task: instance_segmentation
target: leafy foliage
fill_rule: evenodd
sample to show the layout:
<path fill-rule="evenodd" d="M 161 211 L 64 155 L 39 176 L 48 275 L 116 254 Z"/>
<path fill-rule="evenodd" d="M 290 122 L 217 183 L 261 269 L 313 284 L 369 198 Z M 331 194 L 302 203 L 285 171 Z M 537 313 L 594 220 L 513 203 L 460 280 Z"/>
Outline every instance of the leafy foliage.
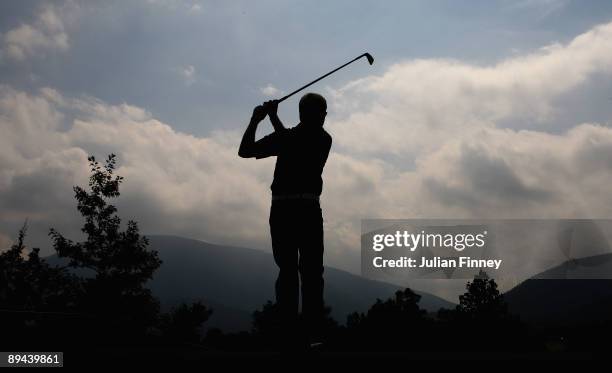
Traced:
<path fill-rule="evenodd" d="M 508 316 L 507 307 L 502 295 L 497 288 L 497 284 L 493 279 L 489 279 L 485 272 L 481 272 L 472 282 L 468 282 L 466 286 L 467 292 L 459 297 L 460 302 L 456 309 L 462 315 L 472 319 L 484 321 L 487 320 L 493 320 L 503 318 Z"/>
<path fill-rule="evenodd" d="M 424 311 L 419 308 L 418 303 L 421 297 L 410 289 L 406 289 L 395 292 L 395 296 L 384 301 L 378 299 L 365 314 L 361 313 L 353 313 L 347 317 L 347 327 L 352 340 L 356 340 L 363 345 L 369 345 L 371 340 L 376 340 L 377 346 L 369 346 L 374 349 L 402 349 L 414 343 L 414 339 L 408 339 L 405 335 L 420 335 L 427 322 Z"/>
<path fill-rule="evenodd" d="M 103 167 L 93 156 L 88 158 L 91 170 L 89 181 L 89 191 L 79 186 L 74 187 L 77 208 L 85 220 L 82 231 L 86 236 L 86 240 L 82 242 L 73 242 L 54 229 L 49 230 L 54 248 L 60 258 L 67 258 L 71 268 L 84 268 L 93 271 L 93 277 L 83 279 L 84 296 L 80 303 L 83 311 L 99 315 L 104 319 L 102 331 L 108 331 L 108 323 L 112 324 L 112 328 L 141 334 L 143 330 L 155 324 L 159 308 L 158 302 L 144 285 L 152 276 L 154 272 L 161 264 L 157 252 L 147 250 L 148 240 L 141 236 L 136 221 L 129 220 L 125 230 L 121 231 L 121 220 L 114 205 L 110 204 L 108 200 L 120 196 L 119 187 L 124 178 L 113 175 L 116 167 L 116 155 L 110 154 Z"/>
<path fill-rule="evenodd" d="M 385 301 L 377 299 L 375 304 L 368 310 L 366 314 L 354 313 L 348 316 L 346 325 L 350 328 L 368 328 L 373 330 L 390 327 L 402 329 L 409 328 L 416 321 L 422 319 L 424 315 L 424 311 L 420 310 L 418 303 L 421 297 L 408 288 L 402 291 L 397 291 L 393 297 Z"/>
<path fill-rule="evenodd" d="M 63 310 L 72 309 L 80 291 L 76 277 L 67 273 L 64 269 L 52 267 L 39 257 L 39 248 L 34 248 L 28 254 L 25 242 L 27 227 L 27 221 L 20 230 L 15 244 L 8 250 L 0 254 L 0 304 L 9 310 L 38 312 L 54 310 L 61 306 Z"/>
<path fill-rule="evenodd" d="M 149 241 L 140 234 L 137 222 L 129 220 L 124 229 L 116 207 L 109 202 L 120 195 L 119 188 L 124 178 L 114 175 L 117 162 L 115 155 L 111 154 L 102 166 L 93 156 L 88 158 L 91 172 L 87 189 L 77 186 L 73 187 L 78 210 L 84 218 L 83 232 L 85 236 L 84 242 L 74 242 L 52 228 L 49 233 L 58 257 L 67 260 L 67 267 L 51 266 L 39 256 L 39 248 L 26 253 L 25 240 L 27 225 L 21 229 L 16 243 L 8 250 L 0 254 L 0 302 L 4 313 L 0 321 L 2 329 L 12 342 L 19 340 L 27 341 L 36 340 L 56 343 L 131 343 L 151 337 L 154 330 L 163 330 L 163 338 L 177 342 L 200 342 L 201 325 L 209 318 L 212 311 L 200 303 L 180 306 L 168 314 L 161 314 L 159 302 L 145 286 L 162 263 L 157 252 L 148 249 Z"/>
<path fill-rule="evenodd" d="M 193 343 L 200 343 L 202 334 L 201 327 L 210 317 L 213 311 L 200 302 L 196 302 L 191 304 L 182 304 L 175 308 L 170 312 L 162 315 L 160 324 L 164 334 L 169 340 Z"/>
<path fill-rule="evenodd" d="M 59 257 L 65 257 L 70 259 L 70 266 L 88 268 L 96 272 L 96 281 L 109 281 L 120 286 L 121 293 L 128 294 L 136 294 L 141 293 L 143 284 L 151 278 L 154 272 L 161 264 L 157 252 L 147 250 L 148 240 L 140 235 L 136 221 L 128 221 L 126 230 L 120 231 L 121 220 L 114 205 L 108 203 L 108 199 L 120 196 L 119 187 L 124 177 L 113 175 L 116 164 L 116 156 L 112 153 L 107 159 L 105 165 L 101 166 L 92 155 L 89 159 L 91 170 L 89 181 L 90 192 L 78 186 L 74 187 L 75 197 L 78 203 L 77 208 L 85 219 L 85 223 L 81 230 L 87 236 L 86 241 L 79 243 L 75 243 L 67 239 L 54 229 L 49 230 Z"/>

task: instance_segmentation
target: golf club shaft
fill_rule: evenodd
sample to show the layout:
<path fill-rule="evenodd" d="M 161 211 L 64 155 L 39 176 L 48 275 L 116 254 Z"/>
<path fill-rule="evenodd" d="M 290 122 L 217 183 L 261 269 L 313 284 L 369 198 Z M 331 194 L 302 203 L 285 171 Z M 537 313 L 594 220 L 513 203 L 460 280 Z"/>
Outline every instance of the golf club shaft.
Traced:
<path fill-rule="evenodd" d="M 296 90 L 289 94 L 278 100 L 278 104 L 279 103 L 285 100 L 295 94 L 299 92 L 317 82 L 352 63 L 360 59 L 361 58 L 366 57 L 367 53 L 365 53 L 348 62 L 340 66 L 324 75 L 309 83 Z"/>

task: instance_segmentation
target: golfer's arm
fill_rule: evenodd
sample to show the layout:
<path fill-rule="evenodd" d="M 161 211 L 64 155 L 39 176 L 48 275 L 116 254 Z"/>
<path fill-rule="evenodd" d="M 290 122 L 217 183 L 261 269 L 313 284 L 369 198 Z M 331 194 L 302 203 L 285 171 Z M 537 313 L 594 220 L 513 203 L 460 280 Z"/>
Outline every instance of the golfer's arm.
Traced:
<path fill-rule="evenodd" d="M 238 155 L 243 158 L 251 158 L 255 156 L 254 152 L 255 150 L 255 138 L 257 127 L 259 122 L 251 120 L 244 133 L 241 142 L 239 149 Z"/>
<path fill-rule="evenodd" d="M 322 172 L 327 161 L 331 147 L 332 143 L 332 139 L 330 136 L 327 141 L 325 146 L 325 150 L 323 153 L 321 161 L 321 172 Z"/>
<path fill-rule="evenodd" d="M 270 120 L 275 131 L 281 131 L 286 129 L 286 128 L 283 124 L 278 116 L 279 115 L 274 114 L 273 115 L 269 115 Z"/>

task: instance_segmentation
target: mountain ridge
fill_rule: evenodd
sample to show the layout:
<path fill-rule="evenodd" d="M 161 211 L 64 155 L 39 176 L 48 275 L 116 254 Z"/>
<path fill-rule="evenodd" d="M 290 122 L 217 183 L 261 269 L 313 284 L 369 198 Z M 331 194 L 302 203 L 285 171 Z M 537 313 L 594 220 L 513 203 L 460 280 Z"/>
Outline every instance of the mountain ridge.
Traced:
<path fill-rule="evenodd" d="M 188 303 L 199 300 L 213 309 L 213 315 L 206 324 L 207 327 L 217 327 L 225 331 L 237 331 L 250 329 L 252 313 L 274 298 L 274 285 L 278 270 L 271 253 L 255 249 L 214 244 L 199 240 L 177 236 L 165 235 L 146 235 L 150 243 L 149 248 L 158 251 L 162 264 L 147 284 L 155 296 L 159 298 L 163 308 L 168 309 L 182 302 Z M 364 312 L 379 299 L 386 300 L 403 287 L 388 283 L 372 280 L 335 268 L 326 266 L 324 272 L 326 305 L 331 307 L 331 316 L 341 323 L 345 322 L 348 314 L 355 312 Z M 421 296 L 420 307 L 430 312 L 434 312 L 441 308 L 453 308 L 454 304 L 432 294 L 419 291 L 414 291 Z M 54 255 L 46 258 L 53 264 L 66 264 L 64 260 Z"/>
<path fill-rule="evenodd" d="M 277 269 L 271 253 L 254 249 L 212 244 L 202 241 L 177 236 L 149 235 L 150 247 L 158 251 L 164 263 L 156 273 L 150 285 L 155 295 L 160 297 L 165 304 L 170 304 L 197 299 L 219 304 L 232 309 L 248 313 L 250 323 L 250 314 L 261 307 L 266 301 L 274 299 L 274 283 L 276 279 Z M 332 316 L 342 324 L 349 313 L 357 311 L 364 312 L 379 298 L 384 299 L 391 297 L 400 287 L 395 285 L 371 280 L 331 267 L 325 267 L 325 297 L 327 305 L 332 307 Z M 431 294 L 418 292 L 422 297 L 420 306 L 430 312 L 443 307 L 453 307 L 453 304 Z M 178 271 L 173 267 L 182 262 L 182 271 Z M 211 319 L 212 324 L 216 321 L 214 315 Z M 244 320 L 240 326 L 246 326 Z M 231 326 L 224 322 L 226 328 Z M 193 283 L 196 286 L 185 286 Z"/>
<path fill-rule="evenodd" d="M 531 277 L 504 293 L 505 299 L 509 306 L 509 311 L 519 316 L 525 321 L 536 325 L 576 324 L 605 321 L 612 319 L 612 260 L 612 254 L 600 254 L 578 259 L 571 259 Z"/>

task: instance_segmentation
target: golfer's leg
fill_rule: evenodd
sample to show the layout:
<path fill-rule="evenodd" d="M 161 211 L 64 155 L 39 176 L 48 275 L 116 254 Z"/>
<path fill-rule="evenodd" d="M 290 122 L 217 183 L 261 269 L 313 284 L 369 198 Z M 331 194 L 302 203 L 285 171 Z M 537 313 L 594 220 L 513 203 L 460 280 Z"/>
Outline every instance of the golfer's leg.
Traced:
<path fill-rule="evenodd" d="M 275 288 L 276 292 L 276 301 L 283 317 L 283 321 L 292 323 L 297 317 L 299 300 L 299 283 L 297 265 L 298 254 L 292 233 L 291 220 L 288 215 L 290 212 L 289 207 L 282 203 L 273 203 L 270 214 L 270 228 L 271 232 L 273 256 L 279 270 Z"/>
<path fill-rule="evenodd" d="M 299 265 L 302 284 L 302 312 L 307 322 L 312 323 L 316 323 L 321 321 L 323 314 L 323 294 L 324 286 L 323 273 L 324 269 L 323 264 L 324 241 L 323 232 L 323 224 L 322 213 L 318 203 L 314 203 L 307 205 L 304 212 L 303 229 L 300 233 L 301 240 Z"/>

